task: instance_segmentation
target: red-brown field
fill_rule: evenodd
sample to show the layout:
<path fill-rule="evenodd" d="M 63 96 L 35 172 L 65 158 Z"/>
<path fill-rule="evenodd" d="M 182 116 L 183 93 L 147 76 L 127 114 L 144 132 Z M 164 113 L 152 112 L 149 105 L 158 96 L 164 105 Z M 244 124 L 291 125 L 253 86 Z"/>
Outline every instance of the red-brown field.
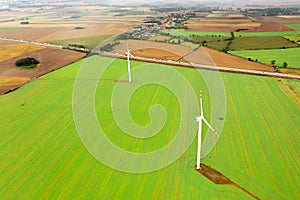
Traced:
<path fill-rule="evenodd" d="M 256 23 L 261 23 L 262 25 L 263 26 L 254 29 L 255 31 L 260 32 L 275 32 L 280 31 L 278 32 L 285 31 L 294 31 L 294 30 L 284 25 L 287 24 L 295 24 L 300 23 L 300 18 L 283 18 L 279 17 L 269 16 L 253 15 L 252 17 L 256 19 L 257 19 Z"/>
<path fill-rule="evenodd" d="M 189 31 L 215 32 L 233 32 L 239 29 L 243 29 L 243 31 L 252 32 L 266 32 L 289 31 L 295 31 L 284 24 L 295 24 L 300 23 L 300 18 L 292 17 L 294 18 L 280 17 L 269 16 L 253 15 L 250 16 L 256 19 L 256 21 L 252 21 L 245 16 L 240 14 L 230 14 L 226 15 L 222 14 L 216 15 L 218 14 L 212 14 L 208 15 L 205 15 L 205 17 L 199 18 L 194 18 L 189 20 L 187 25 Z"/>
<path fill-rule="evenodd" d="M 63 24 L 63 26 L 59 25 L 61 27 L 56 27 L 52 24 L 47 26 L 41 27 L 42 26 L 36 27 L 25 27 L 18 29 L 5 31 L 0 33 L 0 37 L 4 37 L 20 39 L 27 40 L 35 41 L 44 42 L 59 40 L 71 39 L 76 38 L 90 37 L 102 35 L 119 34 L 127 30 L 128 30 L 128 26 L 132 26 L 136 24 L 136 22 L 131 22 L 127 23 L 120 21 L 115 22 L 108 22 L 106 23 L 100 22 L 96 24 L 85 24 L 87 25 L 76 24 L 72 25 L 68 24 Z M 85 29 L 77 30 L 74 28 L 81 25 Z"/>
<path fill-rule="evenodd" d="M 274 70 L 272 67 L 258 63 L 247 61 L 249 60 L 244 59 L 221 52 L 208 48 L 204 47 L 205 51 L 209 54 L 217 66 L 221 66 L 226 67 L 243 69 L 256 70 L 271 72 L 275 71 Z"/>
<path fill-rule="evenodd" d="M 259 63 L 251 62 L 245 59 L 204 47 L 194 50 L 192 48 L 178 45 L 161 43 L 148 41 L 133 40 L 129 40 L 128 43 L 132 54 L 144 57 L 148 57 L 167 60 L 181 60 L 179 61 L 194 63 L 206 65 L 210 65 L 224 67 L 244 69 L 254 70 L 258 70 L 270 72 L 274 71 L 272 67 L 265 65 Z M 114 52 L 121 53 L 125 53 L 127 49 L 125 41 L 121 43 L 115 47 Z"/>
<path fill-rule="evenodd" d="M 14 76 L 12 77 L 18 76 L 34 78 L 47 73 L 56 69 L 60 68 L 73 62 L 77 61 L 85 56 L 86 54 L 67 50 L 60 49 L 46 48 L 37 51 L 24 54 L 20 56 L 16 57 L 0 62 L 0 75 L 3 76 Z M 40 61 L 40 63 L 38 67 L 31 69 L 26 69 L 20 68 L 15 66 L 15 62 L 19 59 L 26 57 L 33 57 Z"/>
<path fill-rule="evenodd" d="M 130 51 L 138 50 L 151 49 L 156 49 L 160 50 L 170 53 L 180 56 L 184 56 L 188 54 L 194 50 L 190 47 L 183 46 L 172 44 L 163 43 L 157 42 L 148 41 L 134 40 L 128 40 L 128 44 L 130 49 Z M 122 41 L 121 42 L 119 45 L 115 46 L 113 52 L 124 54 L 127 50 L 126 42 Z M 163 56 L 165 55 L 161 55 L 159 57 Z"/>
<path fill-rule="evenodd" d="M 165 50 L 153 48 L 146 48 L 144 49 L 140 49 L 131 51 L 131 54 L 135 56 L 138 56 L 148 58 L 155 58 L 165 60 L 171 60 L 175 61 L 188 62 L 188 60 L 184 59 L 182 56 L 178 55 L 175 54 Z"/>
<path fill-rule="evenodd" d="M 2 77 L 0 80 L 2 80 L 0 84 L 0 94 L 2 94 L 19 87 L 30 80 L 37 77 L 57 69 L 65 66 L 73 62 L 77 61 L 85 56 L 85 54 L 77 52 L 67 50 L 48 48 L 44 48 L 33 52 L 29 52 L 0 62 L 0 76 Z M 38 67 L 31 69 L 26 69 L 20 68 L 15 66 L 15 62 L 19 59 L 25 57 L 33 57 L 40 61 Z"/>
<path fill-rule="evenodd" d="M 76 6 L 62 9 L 56 8 L 44 8 L 42 11 L 34 8 L 23 9 L 18 9 L 8 12 L 0 12 L 0 28 L 6 28 L 8 27 L 16 29 L 0 31 L 0 37 L 4 37 L 45 42 L 60 40 L 79 38 L 98 36 L 104 35 L 119 34 L 139 24 L 146 17 L 137 15 L 135 16 L 113 16 L 117 13 L 109 13 L 110 8 L 98 6 L 93 7 L 91 6 Z M 30 24 L 19 24 L 23 21 L 26 21 Z M 109 12 L 106 15 L 105 12 Z"/>

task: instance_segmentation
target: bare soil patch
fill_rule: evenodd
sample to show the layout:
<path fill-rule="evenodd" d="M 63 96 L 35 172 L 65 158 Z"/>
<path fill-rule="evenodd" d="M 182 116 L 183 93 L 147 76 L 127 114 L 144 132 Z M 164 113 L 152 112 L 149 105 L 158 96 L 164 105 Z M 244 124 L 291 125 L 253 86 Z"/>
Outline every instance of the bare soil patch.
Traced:
<path fill-rule="evenodd" d="M 250 192 L 244 188 L 239 185 L 235 183 L 218 171 L 212 168 L 211 167 L 204 164 L 201 164 L 201 166 L 200 170 L 195 169 L 198 172 L 208 179 L 216 184 L 227 185 L 231 185 L 236 187 L 249 195 L 253 198 L 255 199 L 259 199 L 258 197 L 254 195 Z"/>
<path fill-rule="evenodd" d="M 144 57 L 148 57 L 167 60 L 169 58 L 173 60 L 179 57 L 183 57 L 185 59 L 180 59 L 180 61 L 185 62 L 207 65 L 225 67 L 241 69 L 257 70 L 269 72 L 273 72 L 274 70 L 271 66 L 249 61 L 245 59 L 235 56 L 214 50 L 206 47 L 201 47 L 195 50 L 190 47 L 183 46 L 171 44 L 162 43 L 147 41 L 133 40 L 129 40 L 128 43 L 130 51 L 133 55 Z M 124 54 L 127 50 L 126 42 L 122 41 L 119 45 L 115 46 L 114 51 L 112 52 Z"/>
<path fill-rule="evenodd" d="M 19 39 L 34 41 L 45 42 L 60 40 L 72 39 L 77 38 L 90 37 L 103 35 L 118 34 L 128 30 L 128 26 L 125 22 L 122 24 L 100 23 L 93 26 L 89 25 L 75 24 L 71 26 L 65 25 L 61 27 L 38 27 L 32 28 L 34 27 L 23 28 L 16 30 L 9 30 L 4 32 L 0 32 L 0 37 L 14 38 Z M 84 27 L 84 29 L 78 30 L 75 29 L 76 26 Z"/>
<path fill-rule="evenodd" d="M 153 49 L 166 51 L 168 52 L 182 57 L 187 55 L 193 51 L 194 50 L 190 47 L 172 44 L 163 43 L 157 42 L 148 41 L 138 40 L 128 40 L 128 44 L 130 51 L 131 52 L 136 50 Z M 126 43 L 125 41 L 121 41 L 119 45 L 115 46 L 113 52 L 118 53 L 125 54 L 126 51 L 127 53 L 127 48 Z"/>
<path fill-rule="evenodd" d="M 273 72 L 274 70 L 271 66 L 265 65 L 258 63 L 252 62 L 245 59 L 228 54 L 211 49 L 204 47 L 206 51 L 214 62 L 216 66 L 220 66 L 225 67 L 243 69 L 256 70 L 269 72 Z"/>
<path fill-rule="evenodd" d="M 73 62 L 77 61 L 85 56 L 86 54 L 67 50 L 50 48 L 45 48 L 34 52 L 30 52 L 17 57 L 16 57 L 0 62 L 0 76 L 17 77 L 27 77 L 34 78 L 42 75 L 67 65 Z M 15 66 L 15 62 L 20 59 L 25 57 L 32 57 L 40 61 L 39 67 L 30 69 L 26 69 L 20 68 Z"/>
<path fill-rule="evenodd" d="M 294 30 L 284 25 L 287 24 L 295 24 L 300 23 L 300 18 L 283 18 L 271 16 L 252 15 L 251 17 L 257 19 L 256 23 L 261 23 L 262 25 L 261 27 L 257 27 L 256 26 L 255 31 L 260 32 L 276 32 L 281 31 L 294 31 Z M 249 29 L 248 31 L 250 31 Z"/>
<path fill-rule="evenodd" d="M 37 51 L 26 53 L 22 55 L 0 62 L 0 80 L 2 80 L 0 83 L 0 94 L 3 94 L 18 88 L 32 79 L 55 70 L 65 66 L 71 63 L 79 60 L 85 56 L 85 54 L 77 52 L 66 50 L 50 48 L 44 48 Z M 15 62 L 20 59 L 26 57 L 33 57 L 41 62 L 37 68 L 26 69 L 20 68 L 15 66 Z"/>
<path fill-rule="evenodd" d="M 263 16 L 257 15 L 252 15 L 250 16 L 258 20 L 254 22 L 244 16 L 234 14 L 230 15 L 224 16 L 220 14 L 211 14 L 216 17 L 197 18 L 188 20 L 188 25 L 189 31 L 215 32 L 230 32 L 235 31 L 239 29 L 247 29 L 243 31 L 250 32 L 267 32 L 290 31 L 295 31 L 284 24 L 296 24 L 300 23 L 300 18 L 293 17 L 289 18 L 283 17 Z"/>

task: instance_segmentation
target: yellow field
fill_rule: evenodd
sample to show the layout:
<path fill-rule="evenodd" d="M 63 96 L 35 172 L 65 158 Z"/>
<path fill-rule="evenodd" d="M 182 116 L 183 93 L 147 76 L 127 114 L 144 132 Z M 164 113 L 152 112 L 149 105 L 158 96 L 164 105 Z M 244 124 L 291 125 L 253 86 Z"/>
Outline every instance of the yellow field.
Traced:
<path fill-rule="evenodd" d="M 241 18 L 246 17 L 242 14 L 237 14 L 239 13 L 235 14 L 228 14 L 227 17 L 230 18 Z"/>
<path fill-rule="evenodd" d="M 291 74 L 300 75 L 300 70 L 298 69 L 294 69 L 284 68 L 280 68 L 280 72 L 288 74 Z"/>
<path fill-rule="evenodd" d="M 23 84 L 29 81 L 30 80 L 32 80 L 28 77 L 6 77 L 0 76 L 0 87 L 2 86 L 6 86 L 19 85 Z"/>
<path fill-rule="evenodd" d="M 3 46 L 1 42 L 0 55 L 0 61 L 2 61 L 19 56 L 23 54 L 33 52 L 42 49 L 46 48 L 41 46 L 35 45 L 34 45 L 22 43 L 14 44 L 16 43 L 4 43 L 4 45 Z"/>
<path fill-rule="evenodd" d="M 158 40 L 159 41 L 169 40 L 172 38 L 168 36 L 163 36 L 159 35 L 159 36 L 150 37 L 149 40 L 152 41 Z"/>

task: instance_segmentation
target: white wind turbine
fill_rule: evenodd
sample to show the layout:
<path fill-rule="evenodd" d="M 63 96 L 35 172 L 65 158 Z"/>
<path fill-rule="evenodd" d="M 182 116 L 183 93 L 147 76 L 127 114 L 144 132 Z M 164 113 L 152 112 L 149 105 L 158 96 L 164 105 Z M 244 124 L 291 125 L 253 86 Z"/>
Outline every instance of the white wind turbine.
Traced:
<path fill-rule="evenodd" d="M 131 82 L 131 72 L 130 59 L 130 55 L 131 55 L 129 50 L 128 43 L 126 40 L 127 50 L 127 58 L 128 72 L 128 80 L 130 84 Z"/>
<path fill-rule="evenodd" d="M 199 170 L 200 168 L 201 149 L 201 143 L 202 127 L 202 122 L 203 120 L 205 124 L 217 135 L 218 135 L 217 133 L 208 122 L 205 118 L 203 114 L 202 99 L 202 92 L 200 89 L 200 116 L 196 117 L 196 122 L 200 123 L 199 124 L 198 135 L 198 140 L 197 157 L 197 164 L 196 169 Z"/>

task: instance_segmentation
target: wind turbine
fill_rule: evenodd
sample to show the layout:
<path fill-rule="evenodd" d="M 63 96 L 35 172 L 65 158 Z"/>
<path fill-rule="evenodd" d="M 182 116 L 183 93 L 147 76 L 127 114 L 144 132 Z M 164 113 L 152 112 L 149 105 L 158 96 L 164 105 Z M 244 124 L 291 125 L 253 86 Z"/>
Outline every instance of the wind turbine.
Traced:
<path fill-rule="evenodd" d="M 217 133 L 208 122 L 205 118 L 203 113 L 202 100 L 202 92 L 200 89 L 200 116 L 196 117 L 196 122 L 200 123 L 199 124 L 198 133 L 198 140 L 197 157 L 197 164 L 196 169 L 199 170 L 200 168 L 201 149 L 201 143 L 202 127 L 202 121 L 217 135 L 218 135 Z"/>
<path fill-rule="evenodd" d="M 128 72 L 128 80 L 130 84 L 131 82 L 131 72 L 130 59 L 130 55 L 131 55 L 129 50 L 128 43 L 126 40 L 127 50 L 127 58 Z"/>

